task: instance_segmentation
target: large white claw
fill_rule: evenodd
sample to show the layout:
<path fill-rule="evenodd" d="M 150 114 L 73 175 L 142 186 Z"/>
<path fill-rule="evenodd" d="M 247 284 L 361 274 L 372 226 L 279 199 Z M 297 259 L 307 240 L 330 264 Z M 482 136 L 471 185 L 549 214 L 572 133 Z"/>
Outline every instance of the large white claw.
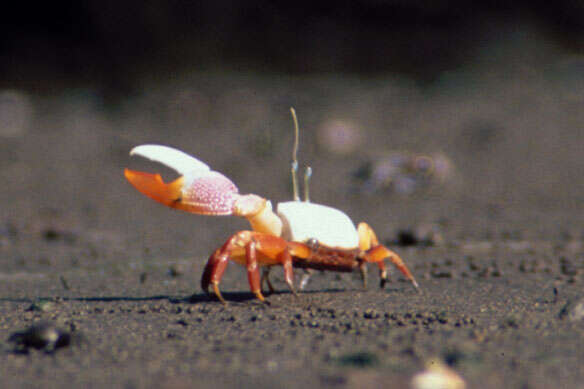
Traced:
<path fill-rule="evenodd" d="M 208 165 L 192 156 L 174 148 L 166 146 L 153 144 L 144 144 L 146 145 L 135 146 L 130 152 L 130 156 L 137 155 L 162 164 L 174 170 L 180 174 L 186 176 L 190 176 L 197 172 L 205 173 L 211 171 Z"/>
<path fill-rule="evenodd" d="M 163 164 L 182 175 L 171 183 L 164 183 L 160 175 L 129 170 L 125 169 L 125 176 L 138 190 L 147 196 L 170 207 L 180 209 L 197 214 L 214 215 L 232 215 L 235 202 L 239 197 L 238 190 L 232 181 L 220 173 L 210 170 L 209 166 L 195 158 L 181 151 L 168 146 L 154 145 L 141 145 L 132 149 L 129 155 L 138 155 Z"/>
<path fill-rule="evenodd" d="M 134 187 L 147 196 L 170 207 L 197 214 L 212 215 L 236 215 L 248 218 L 254 230 L 260 232 L 280 236 L 282 225 L 280 219 L 273 213 L 271 203 L 256 195 L 240 195 L 237 187 L 230 179 L 218 172 L 212 171 L 208 165 L 194 157 L 172 147 L 152 144 L 136 146 L 130 151 L 130 155 L 137 155 L 163 164 L 177 172 L 182 176 L 170 183 L 164 183 L 160 175 L 125 169 L 125 176 Z"/>

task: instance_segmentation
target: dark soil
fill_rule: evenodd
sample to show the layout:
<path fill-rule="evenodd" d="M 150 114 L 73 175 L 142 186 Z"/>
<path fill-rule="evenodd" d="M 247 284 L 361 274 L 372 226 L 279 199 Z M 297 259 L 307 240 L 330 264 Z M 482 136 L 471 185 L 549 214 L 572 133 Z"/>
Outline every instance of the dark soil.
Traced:
<path fill-rule="evenodd" d="M 406 387 L 428 359 L 440 358 L 466 380 L 470 388 L 535 388 L 576 387 L 584 381 L 584 322 L 582 308 L 584 274 L 583 83 L 578 63 L 567 58 L 528 69 L 522 62 L 501 65 L 479 60 L 472 72 L 462 69 L 427 87 L 390 77 L 367 79 L 332 76 L 299 78 L 216 73 L 186 75 L 162 82 L 143 81 L 143 93 L 108 107 L 89 89 L 48 96 L 12 92 L 2 96 L 11 113 L 25 112 L 1 129 L 0 176 L 4 184 L 0 194 L 0 340 L 0 375 L 4 387 L 288 387 Z M 296 107 L 302 128 L 300 162 L 312 165 L 311 200 L 344 209 L 356 222 L 366 220 L 405 260 L 420 284 L 420 294 L 394 270 L 391 284 L 379 290 L 374 266 L 370 270 L 370 286 L 364 290 L 357 274 L 316 273 L 297 299 L 287 290 L 280 268 L 271 272 L 277 291 L 260 304 L 249 291 L 244 268 L 231 264 L 221 284 L 227 307 L 200 291 L 199 282 L 207 257 L 235 231 L 249 227 L 243 219 L 195 216 L 167 209 L 138 194 L 122 177 L 125 166 L 172 175 L 167 169 L 127 156 L 133 145 L 162 142 L 190 152 L 233 179 L 244 193 L 254 192 L 278 202 L 290 199 L 289 167 L 292 139 L 289 106 Z M 366 187 L 354 174 L 365 163 L 373 163 L 398 150 L 423 155 L 442 154 L 452 164 L 445 177 L 430 176 L 424 184 L 405 191 L 381 184 Z M 21 333 L 40 321 L 55 328 L 50 334 L 68 334 L 70 342 L 24 342 Z M 358 140 L 341 149 L 323 134 L 330 120 L 344 120 Z"/>

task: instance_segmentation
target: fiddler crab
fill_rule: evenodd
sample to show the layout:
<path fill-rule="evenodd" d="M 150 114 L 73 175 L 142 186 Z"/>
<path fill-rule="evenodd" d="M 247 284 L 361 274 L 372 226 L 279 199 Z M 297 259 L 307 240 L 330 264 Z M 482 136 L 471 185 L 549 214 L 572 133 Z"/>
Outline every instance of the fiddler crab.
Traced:
<path fill-rule="evenodd" d="M 137 155 L 165 165 L 182 175 L 170 183 L 165 183 L 160 175 L 125 169 L 125 177 L 141 193 L 169 207 L 201 215 L 233 215 L 245 217 L 251 225 L 251 230 L 238 231 L 210 256 L 204 270 L 201 282 L 202 289 L 208 293 L 211 285 L 215 294 L 222 303 L 226 303 L 218 287 L 230 259 L 246 267 L 250 288 L 257 298 L 263 302 L 262 285 L 266 282 L 270 291 L 274 290 L 268 277 L 271 266 L 279 265 L 283 267 L 285 280 L 292 293 L 296 296 L 293 268 L 304 268 L 309 275 L 310 269 L 349 272 L 359 268 L 366 288 L 366 263 L 376 263 L 380 273 L 380 287 L 384 286 L 389 277 L 384 261 L 387 257 L 418 290 L 418 285 L 405 263 L 395 252 L 380 244 L 372 228 L 362 221 L 357 228 L 346 214 L 335 208 L 310 202 L 308 196 L 308 184 L 311 174 L 311 168 L 307 166 L 304 178 L 304 202 L 299 199 L 297 177 L 298 122 L 293 107 L 291 111 L 294 122 L 295 136 L 292 165 L 293 201 L 279 203 L 275 214 L 271 202 L 255 194 L 239 195 L 237 186 L 221 173 L 212 170 L 203 162 L 179 150 L 166 146 L 151 144 L 137 146 L 131 150 L 130 155 Z M 260 266 L 265 267 L 261 277 Z M 305 284 L 307 278 L 302 280 L 301 287 Z"/>

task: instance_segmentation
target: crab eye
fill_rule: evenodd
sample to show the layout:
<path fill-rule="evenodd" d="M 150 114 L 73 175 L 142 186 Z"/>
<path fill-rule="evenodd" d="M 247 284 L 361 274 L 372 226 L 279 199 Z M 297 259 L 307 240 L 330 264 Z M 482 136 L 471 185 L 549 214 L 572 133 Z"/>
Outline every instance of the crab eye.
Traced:
<path fill-rule="evenodd" d="M 314 250 L 318 248 L 319 244 L 318 240 L 314 238 L 313 238 L 306 240 L 306 245 L 310 247 L 310 248 Z"/>

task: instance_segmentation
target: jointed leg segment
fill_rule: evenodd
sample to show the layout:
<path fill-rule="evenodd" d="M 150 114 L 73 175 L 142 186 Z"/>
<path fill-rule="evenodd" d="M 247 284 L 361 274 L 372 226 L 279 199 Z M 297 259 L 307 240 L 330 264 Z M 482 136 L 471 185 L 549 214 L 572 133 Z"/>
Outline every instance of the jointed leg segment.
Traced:
<path fill-rule="evenodd" d="M 263 288 L 264 283 L 266 283 L 268 288 L 269 293 L 273 293 L 276 291 L 275 290 L 269 278 L 270 269 L 272 269 L 269 267 L 264 267 L 262 270 L 262 274 L 260 282 L 261 287 Z"/>
<path fill-rule="evenodd" d="M 248 275 L 248 280 L 252 291 L 260 301 L 264 302 L 264 298 L 261 292 L 260 279 L 259 269 L 257 261 L 256 250 L 256 243 L 252 240 L 245 245 L 247 271 Z"/>
<path fill-rule="evenodd" d="M 266 280 L 269 290 L 274 291 L 268 278 L 269 266 L 276 265 L 283 265 L 285 280 L 293 294 L 297 295 L 293 283 L 293 256 L 307 259 L 310 255 L 310 248 L 305 245 L 293 242 L 288 242 L 276 236 L 252 231 L 240 231 L 229 238 L 224 245 L 213 253 L 206 264 L 201 282 L 202 289 L 208 292 L 211 284 L 214 293 L 221 302 L 225 303 L 219 289 L 219 284 L 229 261 L 234 260 L 246 266 L 250 288 L 259 300 L 265 301 L 260 287 Z M 365 287 L 367 283 L 366 264 L 370 262 L 376 263 L 379 269 L 381 288 L 387 282 L 388 276 L 384 259 L 388 258 L 417 289 L 418 285 L 413 276 L 403 261 L 396 253 L 381 245 L 372 229 L 365 223 L 360 223 L 358 227 L 360 256 L 360 266 L 359 264 Z M 268 266 L 261 277 L 259 267 L 262 265 Z"/>
<path fill-rule="evenodd" d="M 213 284 L 213 291 L 221 302 L 225 303 L 219 289 L 219 284 L 229 260 L 235 260 L 246 265 L 250 289 L 260 301 L 265 301 L 261 289 L 262 280 L 266 279 L 269 286 L 271 285 L 267 276 L 267 272 L 260 276 L 259 266 L 263 264 L 268 265 L 281 264 L 284 269 L 285 280 L 294 294 L 296 294 L 293 283 L 292 257 L 289 251 L 286 241 L 272 235 L 250 231 L 241 231 L 229 238 L 222 247 L 214 252 L 209 259 L 205 268 L 201 282 L 202 289 L 208 292 L 209 286 Z"/>
<path fill-rule="evenodd" d="M 384 261 L 387 257 L 409 281 L 410 280 L 415 288 L 418 289 L 418 284 L 409 270 L 399 255 L 380 244 L 372 228 L 367 223 L 361 222 L 358 227 L 359 241 L 360 249 L 362 253 L 361 257 L 367 262 L 373 262 L 377 263 L 380 273 L 380 286 L 383 288 L 388 279 L 387 270 Z M 366 284 L 366 277 L 364 274 L 363 279 Z M 363 275 L 364 272 L 363 267 L 361 270 Z"/>
<path fill-rule="evenodd" d="M 218 249 L 209 259 L 205 267 L 201 281 L 201 287 L 205 292 L 209 292 L 209 285 L 212 284 L 213 286 L 213 290 L 218 299 L 223 303 L 226 303 L 221 294 L 218 287 L 220 281 L 227 266 L 229 258 L 226 254 L 222 254 L 221 249 Z"/>

